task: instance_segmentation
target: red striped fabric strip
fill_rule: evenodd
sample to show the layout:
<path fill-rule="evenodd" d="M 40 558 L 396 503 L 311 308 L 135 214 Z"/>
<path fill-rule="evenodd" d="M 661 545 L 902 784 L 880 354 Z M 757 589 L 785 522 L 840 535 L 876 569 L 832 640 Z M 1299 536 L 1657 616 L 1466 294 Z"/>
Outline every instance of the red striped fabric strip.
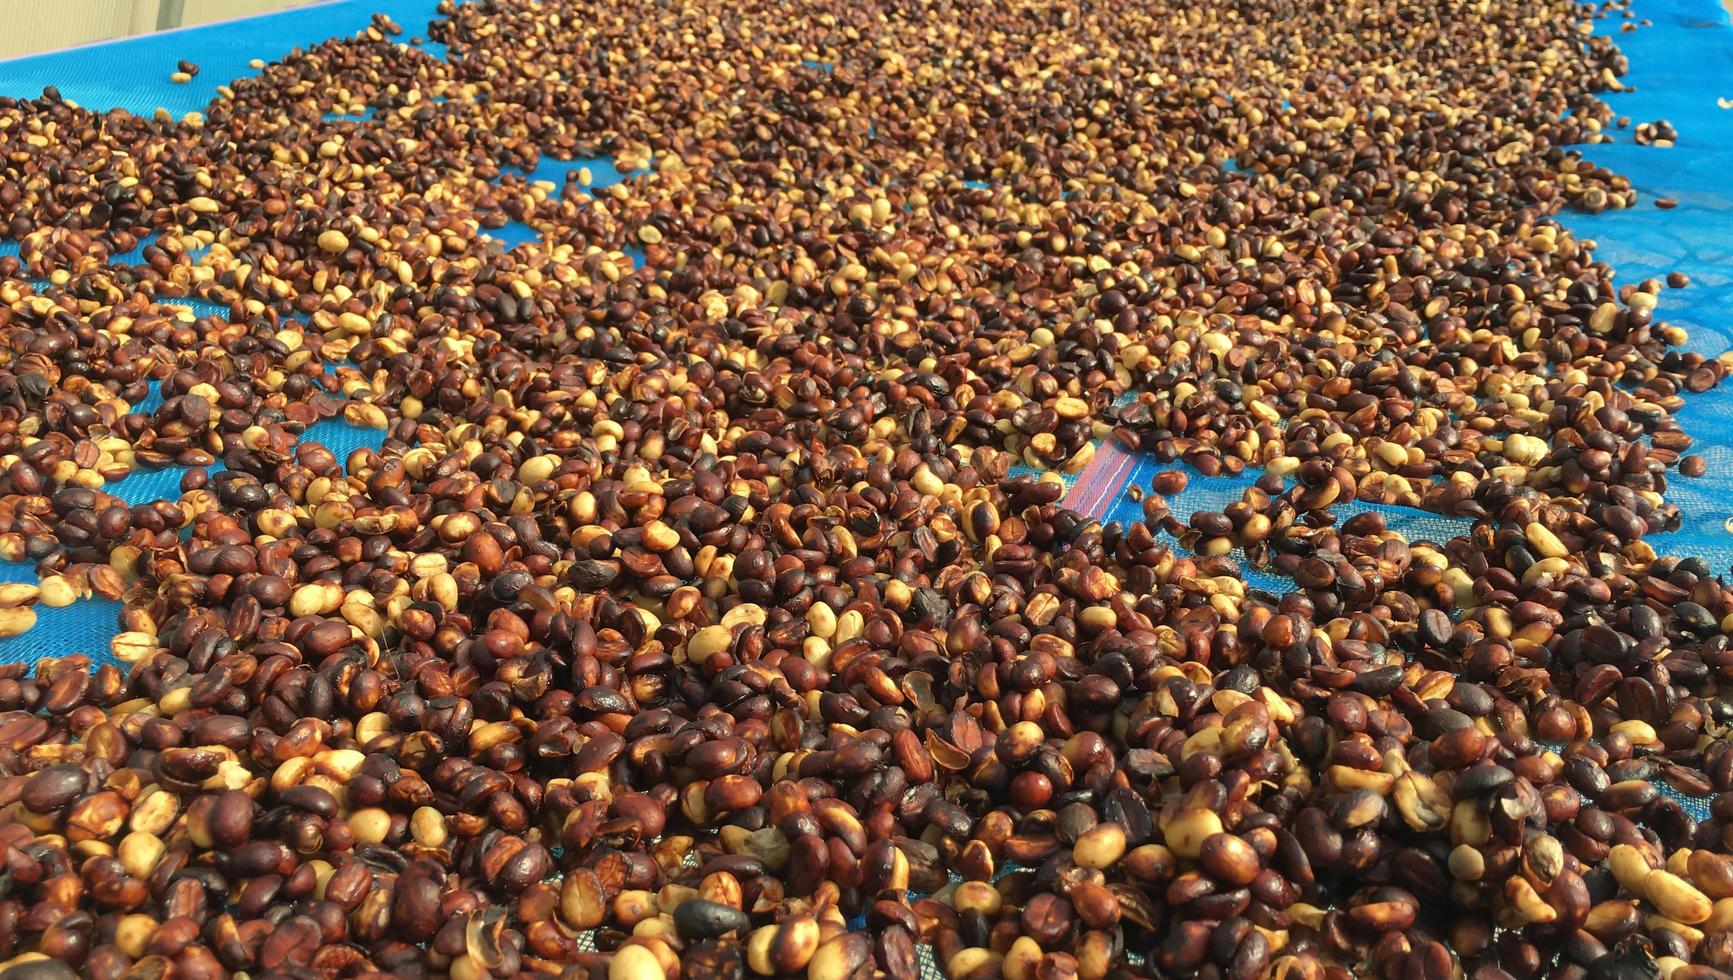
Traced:
<path fill-rule="evenodd" d="M 1065 506 L 1087 516 L 1098 517 L 1105 513 L 1125 476 L 1136 463 L 1135 455 L 1121 448 L 1111 437 L 1102 441 L 1095 456 L 1078 477 L 1062 500 Z"/>

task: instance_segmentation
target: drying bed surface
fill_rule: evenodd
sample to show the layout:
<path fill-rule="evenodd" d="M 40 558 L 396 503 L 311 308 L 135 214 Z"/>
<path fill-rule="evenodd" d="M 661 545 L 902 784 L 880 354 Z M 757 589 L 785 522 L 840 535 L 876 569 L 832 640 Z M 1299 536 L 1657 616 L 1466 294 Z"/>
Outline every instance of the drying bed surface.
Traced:
<path fill-rule="evenodd" d="M 1726 17 L 1700 0 L 1618 7 L 1398 3 L 658 3 L 339 1 L 289 13 L 0 64 L 0 588 L 0 949 L 17 975 L 609 975 L 611 980 L 729 977 L 1407 977 L 1716 978 L 1733 969 L 1733 757 L 1728 726 L 1727 443 L 1712 421 L 1726 367 L 1714 75 L 1665 62 L 1726 63 Z"/>

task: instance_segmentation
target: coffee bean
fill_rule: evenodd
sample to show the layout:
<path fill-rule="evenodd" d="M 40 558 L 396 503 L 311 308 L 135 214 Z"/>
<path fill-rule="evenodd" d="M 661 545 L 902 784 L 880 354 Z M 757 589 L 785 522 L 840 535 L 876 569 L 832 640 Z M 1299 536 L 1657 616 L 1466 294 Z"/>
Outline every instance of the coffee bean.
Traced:
<path fill-rule="evenodd" d="M 747 916 L 739 910 L 722 904 L 701 899 L 688 899 L 674 909 L 674 921 L 682 936 L 699 939 L 716 938 L 746 927 L 749 923 Z"/>

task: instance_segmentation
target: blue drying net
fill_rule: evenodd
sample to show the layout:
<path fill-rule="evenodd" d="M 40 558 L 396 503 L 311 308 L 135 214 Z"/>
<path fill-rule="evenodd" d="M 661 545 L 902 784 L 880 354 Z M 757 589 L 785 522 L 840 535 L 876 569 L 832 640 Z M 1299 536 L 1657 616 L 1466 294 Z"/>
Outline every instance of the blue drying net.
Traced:
<path fill-rule="evenodd" d="M 1733 109 L 1721 108 L 1718 99 L 1733 99 L 1733 33 L 1728 14 L 1715 0 L 1637 0 L 1633 13 L 1654 23 L 1630 33 L 1620 33 L 1616 18 L 1596 22 L 1596 33 L 1614 38 L 1632 65 L 1624 83 L 1637 91 L 1606 93 L 1602 96 L 1617 115 L 1630 117 L 1630 129 L 1608 129 L 1616 142 L 1580 147 L 1586 159 L 1628 177 L 1639 195 L 1636 207 L 1593 215 L 1566 213 L 1559 220 L 1579 238 L 1597 242 L 1597 255 L 1617 269 L 1619 283 L 1635 283 L 1679 271 L 1690 275 L 1689 287 L 1662 291 L 1656 316 L 1690 332 L 1686 349 L 1713 358 L 1733 349 L 1733 194 L 1725 176 L 1733 170 Z M 1701 557 L 1722 575 L 1733 565 L 1733 532 L 1726 526 L 1733 515 L 1733 388 L 1725 384 L 1706 393 L 1686 395 L 1678 419 L 1709 466 L 1703 478 L 1669 477 L 1668 495 L 1684 518 L 1678 531 L 1649 539 L 1659 553 Z M 1641 146 L 1631 137 L 1636 125 L 1663 119 L 1673 122 L 1680 136 L 1672 147 Z M 1655 201 L 1670 198 L 1678 203 L 1671 210 L 1655 206 Z"/>
<path fill-rule="evenodd" d="M 218 94 L 218 86 L 255 74 L 251 60 L 277 61 L 297 47 L 305 48 L 333 38 L 352 36 L 368 27 L 374 13 L 387 15 L 404 29 L 398 40 L 440 59 L 446 56 L 445 46 L 427 39 L 427 25 L 438 17 L 439 0 L 334 0 L 266 16 L 198 26 L 35 55 L 0 62 L 0 95 L 37 98 L 46 86 L 56 87 L 64 98 L 98 112 L 118 107 L 147 118 L 161 107 L 177 118 L 191 112 L 202 112 Z M 170 78 L 183 58 L 199 64 L 201 71 L 186 84 L 177 84 Z"/>
<path fill-rule="evenodd" d="M 36 605 L 37 624 L 23 636 L 0 639 L 0 663 L 33 662 L 45 655 L 64 656 L 76 653 L 87 654 L 95 665 L 117 663 L 111 652 L 111 642 L 118 633 L 122 602 L 92 597 L 58 609 Z M 179 500 L 187 467 L 171 466 L 158 469 L 139 469 L 102 489 L 132 505 Z M 301 439 L 321 443 L 341 461 L 359 447 L 378 451 L 385 441 L 386 430 L 358 428 L 339 418 L 324 420 L 308 427 Z M 0 561 L 0 583 L 36 583 L 39 579 L 33 563 Z M 220 460 L 205 469 L 213 475 L 225 468 Z M 162 400 L 153 383 L 152 396 L 140 405 Z"/>
<path fill-rule="evenodd" d="M 1733 117 L 1716 100 L 1733 96 L 1733 76 L 1701 67 L 1733 64 L 1733 31 L 1716 0 L 1637 0 L 1636 11 L 1654 26 L 1615 36 L 1633 66 L 1626 81 L 1639 91 L 1606 96 L 1613 108 L 1638 123 L 1666 117 L 1677 125 L 1681 138 L 1671 148 L 1641 147 L 1621 132 L 1617 142 L 1582 148 L 1589 159 L 1630 177 L 1643 198 L 1637 208 L 1594 216 L 1569 214 L 1559 220 L 1581 238 L 1592 238 L 1626 283 L 1683 270 L 1694 280 L 1690 288 L 1662 295 L 1661 315 L 1691 332 L 1690 349 L 1713 357 L 1733 347 L 1733 236 L 1727 235 L 1733 202 L 1720 177 L 1733 170 Z M 440 59 L 448 56 L 444 46 L 426 39 L 427 26 L 437 15 L 438 0 L 337 0 L 288 12 L 0 62 L 0 94 L 32 98 L 50 84 L 75 103 L 94 109 L 122 108 L 143 116 L 162 108 L 176 116 L 203 109 L 223 82 L 252 74 L 252 59 L 274 60 L 299 47 L 361 31 L 377 11 L 404 27 L 402 41 Z M 1679 419 L 1709 462 L 1709 474 L 1698 480 L 1674 478 L 1669 492 L 1686 516 L 1681 531 L 1653 539 L 1658 551 L 1703 556 L 1722 571 L 1733 565 L 1733 533 L 1725 526 L 1733 507 L 1733 385 L 1688 398 Z M 105 663 L 121 607 L 116 601 L 86 600 L 61 609 L 38 608 L 38 626 L 24 637 L 0 641 L 0 663 L 34 660 L 46 654 L 87 653 Z M 1240 498 L 1258 474 L 1208 477 L 1191 469 L 1188 487 L 1170 502 L 1176 514 L 1219 509 Z M 1391 527 L 1414 539 L 1444 541 L 1466 529 L 1467 522 L 1409 509 L 1356 503 L 1337 508 L 1342 519 L 1367 508 L 1382 511 Z M 605 159 L 565 161 L 545 157 L 533 171 L 506 167 L 505 175 L 562 186 L 579 167 L 588 168 L 595 188 L 628 178 Z M 177 499 L 184 468 L 136 472 L 106 489 L 131 503 Z M 1142 509 L 1123 489 L 1149 483 L 1157 471 L 1180 466 L 1141 456 L 1130 467 L 1098 516 L 1107 521 L 1140 521 Z M 341 459 L 360 446 L 378 449 L 385 433 L 329 420 L 310 427 L 304 437 L 322 442 Z M 515 219 L 488 234 L 505 249 L 541 239 L 539 231 Z M 1248 585 L 1280 594 L 1289 580 L 1244 565 Z M 23 563 L 0 563 L 0 582 L 35 582 L 35 568 Z M 199 62 L 202 72 L 187 84 L 174 84 L 169 76 L 183 57 Z M 929 946 L 919 949 L 922 977 L 937 980 L 942 974 Z M 1682 797 L 1667 787 L 1696 817 L 1706 817 L 1706 799 Z M 220 306 L 179 300 L 200 316 L 227 315 Z M 135 410 L 152 411 L 162 403 L 155 386 Z M 114 263 L 140 263 L 146 240 Z M 1658 196 L 1678 200 L 1672 211 L 1653 207 Z M 1597 22 L 1598 33 L 1617 32 L 1618 20 Z M 0 241 L 0 255 L 17 255 L 17 242 Z M 627 249 L 636 264 L 645 262 L 641 250 Z M 831 66 L 814 61 L 806 67 L 827 72 Z"/>
<path fill-rule="evenodd" d="M 1632 67 L 1622 82 L 1636 91 L 1602 93 L 1616 115 L 1631 117 L 1629 128 L 1608 130 L 1616 142 L 1577 147 L 1588 161 L 1628 177 L 1639 195 L 1636 207 L 1593 215 L 1567 211 L 1556 219 L 1579 239 L 1595 241 L 1598 256 L 1618 270 L 1618 283 L 1635 283 L 1681 271 L 1691 278 L 1688 288 L 1662 290 L 1657 318 L 1688 330 L 1687 350 L 1713 358 L 1733 349 L 1733 191 L 1725 177 L 1733 171 L 1733 71 L 1715 69 L 1733 67 L 1733 21 L 1716 0 L 1634 0 L 1634 15 L 1653 23 L 1626 34 L 1616 16 L 1595 22 L 1595 33 L 1614 38 Z M 1733 571 L 1733 383 L 1685 397 L 1677 418 L 1709 466 L 1701 478 L 1670 474 L 1667 495 L 1683 514 L 1679 531 L 1645 537 L 1661 555 L 1702 557 L 1721 576 Z M 1088 509 L 1104 522 L 1141 522 L 1142 505 L 1127 492 L 1131 486 L 1149 487 L 1156 473 L 1175 468 L 1189 475 L 1186 489 L 1168 498 L 1171 511 L 1182 520 L 1199 510 L 1219 511 L 1240 499 L 1262 474 L 1255 469 L 1236 476 L 1208 476 L 1180 462 L 1166 463 L 1142 453 L 1102 504 Z M 1339 521 L 1368 510 L 1381 512 L 1387 525 L 1412 541 L 1444 542 L 1471 529 L 1471 521 L 1404 507 L 1352 502 L 1334 508 Z M 1664 119 L 1674 123 L 1680 138 L 1670 147 L 1640 145 L 1632 138 L 1637 125 Z M 1251 567 L 1236 549 L 1247 585 L 1280 595 L 1292 589 L 1291 579 Z M 1655 783 L 1697 819 L 1707 819 L 1709 797 L 1686 796 L 1659 779 Z M 1678 203 L 1669 209 L 1654 201 L 1669 198 Z M 1013 466 L 1013 475 L 1034 471 Z"/>
<path fill-rule="evenodd" d="M 1733 192 L 1724 175 L 1733 171 L 1733 108 L 1721 108 L 1720 98 L 1733 105 L 1733 73 L 1704 70 L 1704 66 L 1733 66 L 1733 24 L 1717 0 L 1636 0 L 1633 11 L 1653 24 L 1623 34 L 1615 17 L 1595 22 L 1595 33 L 1615 38 L 1632 65 L 1623 82 L 1636 91 L 1602 93 L 1616 114 L 1630 116 L 1630 128 L 1610 131 L 1616 142 L 1576 147 L 1591 162 L 1627 176 L 1639 194 L 1637 207 L 1593 215 L 1565 211 L 1556 219 L 1580 239 L 1594 240 L 1598 256 L 1617 269 L 1619 283 L 1636 283 L 1680 270 L 1691 278 L 1688 288 L 1662 290 L 1657 317 L 1689 331 L 1686 350 L 1714 358 L 1733 348 Z M 1686 394 L 1678 419 L 1709 467 L 1700 479 L 1670 474 L 1667 495 L 1683 512 L 1680 530 L 1646 538 L 1660 554 L 1703 557 L 1721 575 L 1733 565 L 1733 386 L 1726 384 L 1703 394 Z M 1186 489 L 1169 501 L 1173 512 L 1182 518 L 1195 510 L 1216 510 L 1239 499 L 1261 474 L 1253 469 L 1237 477 L 1207 477 L 1185 465 L 1146 458 L 1130 470 L 1100 516 L 1103 521 L 1141 521 L 1141 506 L 1122 491 L 1134 484 L 1147 487 L 1157 471 L 1181 468 L 1191 477 Z M 1337 506 L 1339 520 L 1369 509 L 1383 513 L 1388 526 L 1410 538 L 1442 542 L 1469 529 L 1471 522 L 1409 508 L 1358 503 Z M 1631 137 L 1636 125 L 1663 119 L 1673 122 L 1681 135 L 1672 147 L 1641 146 Z M 1668 210 L 1654 204 L 1667 197 L 1678 203 Z"/>
<path fill-rule="evenodd" d="M 1577 237 L 1597 242 L 1597 256 L 1616 268 L 1620 283 L 1634 283 L 1680 271 L 1692 279 L 1687 288 L 1662 291 L 1657 317 L 1690 332 L 1685 349 L 1713 358 L 1733 350 L 1733 192 L 1725 178 L 1733 169 L 1733 108 L 1722 108 L 1721 99 L 1733 100 L 1733 17 L 1715 0 L 1636 0 L 1634 14 L 1653 23 L 1630 33 L 1620 33 L 1618 19 L 1598 21 L 1595 33 L 1613 37 L 1630 61 L 1631 73 L 1622 81 L 1637 90 L 1602 94 L 1616 115 L 1631 117 L 1631 129 L 1613 131 L 1615 142 L 1583 147 L 1584 158 L 1628 177 L 1639 195 L 1636 207 L 1593 215 L 1566 212 L 1559 221 Z M 1719 574 L 1728 574 L 1733 558 L 1733 387 L 1725 384 L 1701 394 L 1686 394 L 1677 418 L 1708 465 L 1702 478 L 1670 477 L 1667 498 L 1679 507 L 1682 520 L 1679 531 L 1647 538 L 1659 554 L 1702 557 Z M 1680 134 L 1672 147 L 1641 146 L 1631 137 L 1636 125 L 1661 119 L 1672 121 Z M 1709 798 L 1686 796 L 1659 779 L 1656 784 L 1697 819 L 1707 819 Z M 1655 201 L 1669 198 L 1678 203 L 1672 208 L 1657 207 Z"/>
<path fill-rule="evenodd" d="M 440 18 L 438 0 L 336 0 L 275 14 L 135 37 L 0 62 L 0 96 L 35 98 L 51 85 L 66 99 L 91 110 L 121 109 L 146 117 L 160 108 L 177 118 L 206 108 L 224 83 L 256 74 L 252 61 L 275 62 L 292 51 L 335 38 L 352 36 L 368 27 L 375 13 L 386 15 L 404 30 L 397 41 L 440 60 L 449 56 L 445 45 L 428 39 L 429 24 Z M 110 642 L 118 630 L 121 603 L 91 598 L 60 609 L 37 607 L 38 625 L 24 636 L 0 641 L 0 663 L 32 662 L 45 654 L 87 653 L 95 664 L 111 663 Z M 587 169 L 590 189 L 602 189 L 631 177 L 608 158 L 564 160 L 544 155 L 533 169 L 503 167 L 498 180 L 546 181 L 562 188 Z M 140 469 L 103 489 L 132 505 L 179 498 L 186 468 L 173 466 L 154 470 Z M 324 444 L 341 461 L 358 448 L 380 449 L 386 432 L 352 427 L 339 418 L 312 424 L 302 438 Z M 542 240 L 542 232 L 514 218 L 487 234 L 505 249 Z M 162 301 L 189 308 L 196 316 L 227 317 L 228 308 L 198 299 L 166 299 Z M 0 581 L 35 582 L 38 574 L 31 563 L 0 563 Z M 150 234 L 129 251 L 111 256 L 113 266 L 144 264 L 144 251 L 158 236 Z M 189 83 L 177 84 L 170 78 L 182 58 L 196 62 L 201 70 Z M 156 383 L 133 411 L 154 412 L 164 401 Z M 19 242 L 0 239 L 0 256 L 19 254 Z M 622 249 L 637 266 L 647 261 L 642 250 L 634 246 Z M 371 109 L 359 116 L 328 116 L 333 120 L 366 118 Z M 206 249 L 193 249 L 188 255 L 196 263 Z M 39 291 L 53 289 L 46 281 L 34 280 Z M 207 469 L 213 474 L 224 469 L 220 461 Z"/>
<path fill-rule="evenodd" d="M 257 74 L 252 61 L 274 62 L 296 49 L 355 34 L 368 27 L 375 12 L 387 16 L 404 30 L 397 42 L 443 60 L 449 55 L 446 45 L 428 39 L 428 24 L 440 19 L 439 0 L 333 0 L 275 14 L 144 35 L 65 50 L 0 61 L 0 96 L 35 98 L 51 85 L 67 100 L 96 111 L 118 108 L 147 118 L 160 108 L 176 118 L 205 110 L 223 83 Z M 589 170 L 592 189 L 606 188 L 630 177 L 606 157 L 565 160 L 543 155 L 535 168 L 501 167 L 500 180 L 510 175 L 529 181 L 546 181 L 562 187 L 581 169 Z M 505 226 L 487 233 L 504 248 L 542 240 L 540 231 L 511 218 Z M 183 58 L 197 63 L 201 70 L 189 83 L 177 84 L 170 78 Z M 115 264 L 142 264 L 142 250 L 153 238 L 145 238 L 133 250 L 110 259 Z M 360 115 L 327 114 L 328 121 L 369 119 L 371 106 Z M 18 243 L 0 241 L 0 255 L 18 254 Z M 644 262 L 641 250 L 627 249 L 635 264 Z"/>
<path fill-rule="evenodd" d="M 592 158 L 580 160 L 565 160 L 543 155 L 534 169 L 511 166 L 501 167 L 502 175 L 513 174 L 533 183 L 543 181 L 562 188 L 584 168 L 589 171 L 591 189 L 600 189 L 620 183 L 634 175 L 634 171 L 620 171 L 613 161 L 605 158 Z M 543 233 L 522 221 L 510 218 L 502 227 L 485 232 L 484 237 L 491 238 L 505 248 L 509 249 L 521 244 L 542 241 Z M 644 258 L 641 248 L 633 246 L 621 250 L 631 258 L 635 266 L 643 266 Z"/>

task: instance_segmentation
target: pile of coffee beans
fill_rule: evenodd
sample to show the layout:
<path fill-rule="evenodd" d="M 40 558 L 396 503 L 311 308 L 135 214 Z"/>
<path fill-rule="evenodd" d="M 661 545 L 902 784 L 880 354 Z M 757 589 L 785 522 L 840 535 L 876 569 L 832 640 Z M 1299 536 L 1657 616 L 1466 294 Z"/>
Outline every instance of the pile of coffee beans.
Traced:
<path fill-rule="evenodd" d="M 0 586 L 0 636 L 30 637 L 37 610 L 98 596 L 125 602 L 111 650 L 53 650 L 0 672 L 0 977 L 602 977 L 619 980 L 914 978 L 925 963 L 950 978 L 1710 980 L 1733 977 L 1733 672 L 1733 592 L 1702 559 L 1658 556 L 1645 538 L 1679 526 L 1667 481 L 1705 470 L 1673 413 L 1727 373 L 1654 316 L 1660 281 L 1624 285 L 1552 216 L 1631 206 L 1629 181 L 1587 161 L 1627 63 L 1589 19 L 1630 14 L 1553 0 L 1440 4 L 1415 0 L 657 0 L 446 0 L 432 25 L 374 22 L 234 80 L 199 114 L 141 118 L 60 98 L 0 99 L 0 229 L 20 250 L 0 262 L 0 559 L 33 563 L 41 583 Z M 1104 524 L 1060 504 L 1104 438 L 1177 465 L 1142 496 L 1143 521 Z M 1410 540 L 1354 501 L 1424 508 L 1463 527 L 1447 540 Z M 1256 479 L 1224 510 L 1174 513 L 1190 472 Z M 186 466 L 177 498 L 133 506 L 111 492 L 130 473 Z M 383 446 L 338 456 L 303 433 L 334 417 L 384 432 Z M 557 182 L 526 179 L 547 157 L 572 162 Z M 1247 586 L 1248 567 L 1284 575 L 1279 593 Z"/>

